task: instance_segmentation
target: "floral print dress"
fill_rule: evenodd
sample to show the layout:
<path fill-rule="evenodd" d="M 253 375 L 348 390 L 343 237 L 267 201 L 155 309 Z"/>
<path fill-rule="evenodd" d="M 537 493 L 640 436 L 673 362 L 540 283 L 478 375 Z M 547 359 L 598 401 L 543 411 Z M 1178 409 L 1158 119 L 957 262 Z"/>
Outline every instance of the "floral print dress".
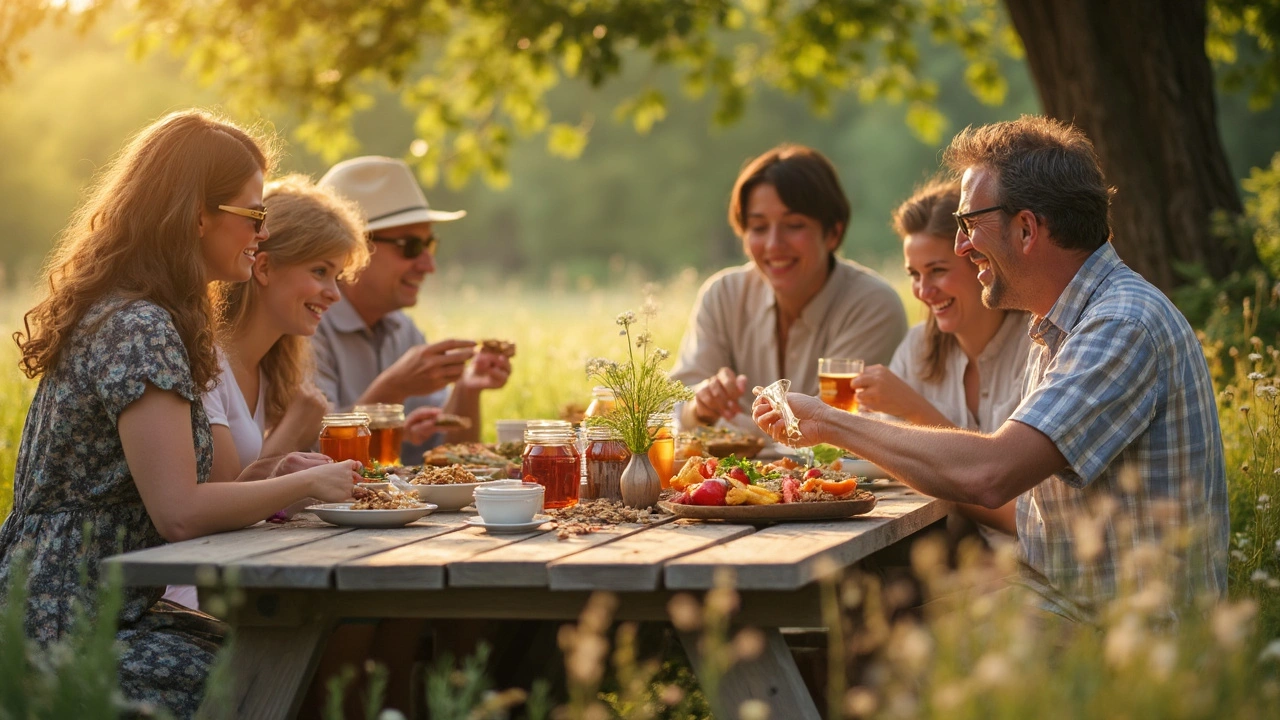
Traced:
<path fill-rule="evenodd" d="M 186 350 L 168 312 L 151 302 L 108 297 L 89 310 L 65 348 L 55 368 L 41 379 L 24 427 L 15 470 L 13 510 L 0 529 L 0 591 L 6 594 L 21 557 L 28 563 L 26 634 L 42 646 L 55 642 L 70 630 L 75 606 L 94 608 L 102 573 L 100 561 L 115 554 L 157 546 L 165 542 L 150 519 L 128 468 L 117 427 L 120 414 L 143 394 L 147 384 L 176 393 L 190 401 L 198 483 L 207 481 L 212 463 L 212 437 L 202 402 L 193 382 Z M 223 626 L 211 617 L 160 601 L 164 588 L 127 587 L 124 594 L 117 638 L 121 649 L 120 681 L 123 694 L 130 701 L 164 707 L 179 717 L 190 717 L 199 706 L 206 676 L 222 638 Z M 81 580 L 82 567 L 89 583 Z"/>

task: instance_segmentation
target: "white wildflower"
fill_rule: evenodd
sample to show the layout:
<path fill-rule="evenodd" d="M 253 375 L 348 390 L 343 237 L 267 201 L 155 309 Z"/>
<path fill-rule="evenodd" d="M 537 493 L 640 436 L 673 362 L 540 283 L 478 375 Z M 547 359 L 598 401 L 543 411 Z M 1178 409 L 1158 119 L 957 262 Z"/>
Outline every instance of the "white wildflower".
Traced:
<path fill-rule="evenodd" d="M 1271 503 L 1271 499 L 1269 494 L 1262 494 L 1258 496 L 1257 502 L 1258 510 L 1265 510 L 1269 508 Z"/>
<path fill-rule="evenodd" d="M 878 708 L 878 700 L 876 694 L 868 688 L 859 686 L 849 689 L 845 696 L 845 708 L 848 714 L 858 717 L 866 717 L 875 713 Z"/>
<path fill-rule="evenodd" d="M 1108 631 L 1105 641 L 1104 656 L 1107 661 L 1114 666 L 1122 666 L 1127 665 L 1135 653 L 1143 644 L 1145 635 L 1138 617 L 1131 613 L 1126 615 L 1117 624 Z"/>
<path fill-rule="evenodd" d="M 1004 655 L 997 653 L 988 653 L 982 657 L 974 667 L 973 678 L 980 686 L 990 688 L 1004 685 L 1015 679 L 1014 667 Z"/>
<path fill-rule="evenodd" d="M 1232 559 L 1236 560 L 1243 563 L 1246 559 L 1245 553 L 1237 549 L 1230 552 Z"/>
<path fill-rule="evenodd" d="M 750 699 L 743 702 L 739 707 L 738 717 L 742 720 L 767 720 L 770 716 L 770 707 L 767 702 L 759 699 Z"/>
<path fill-rule="evenodd" d="M 1259 568 L 1252 573 L 1250 577 L 1250 582 L 1260 583 L 1264 583 L 1272 578 L 1266 570 Z"/>
<path fill-rule="evenodd" d="M 618 315 L 616 319 L 616 324 L 624 327 L 628 327 L 636 322 L 636 317 L 635 313 L 631 311 L 627 311 Z"/>
<path fill-rule="evenodd" d="M 1258 381 L 1263 380 L 1267 377 L 1263 372 L 1255 372 L 1248 373 L 1247 378 L 1252 381 Z"/>
<path fill-rule="evenodd" d="M 1254 362 L 1258 362 L 1262 360 L 1263 356 L 1257 352 L 1248 354 L 1248 359 Z"/>
<path fill-rule="evenodd" d="M 661 348 L 655 350 L 654 356 L 656 357 L 658 362 L 662 362 L 666 360 L 671 356 L 668 350 Z"/>
<path fill-rule="evenodd" d="M 1260 662 L 1272 660 L 1280 663 L 1280 638 L 1272 641 L 1263 649 L 1258 658 Z"/>
<path fill-rule="evenodd" d="M 1228 650 L 1236 650 L 1248 639 L 1258 607 L 1255 602 L 1246 600 L 1238 603 L 1229 602 L 1218 605 L 1213 611 L 1212 624 L 1213 633 L 1221 646 Z"/>
<path fill-rule="evenodd" d="M 1156 643 L 1151 647 L 1149 658 L 1149 665 L 1153 676 L 1162 681 L 1168 680 L 1176 667 L 1178 655 L 1177 646 L 1173 641 L 1165 640 Z"/>
<path fill-rule="evenodd" d="M 1280 540 L 1277 540 L 1275 544 L 1275 550 L 1278 555 L 1280 555 Z"/>
<path fill-rule="evenodd" d="M 1274 399 L 1280 396 L 1280 389 L 1278 389 L 1274 386 L 1268 385 L 1261 385 L 1256 388 L 1255 395 L 1258 397 L 1266 397 L 1270 399 Z"/>
<path fill-rule="evenodd" d="M 643 348 L 652 343 L 653 339 L 651 333 L 647 331 L 641 333 L 636 337 L 635 342 L 636 347 Z"/>

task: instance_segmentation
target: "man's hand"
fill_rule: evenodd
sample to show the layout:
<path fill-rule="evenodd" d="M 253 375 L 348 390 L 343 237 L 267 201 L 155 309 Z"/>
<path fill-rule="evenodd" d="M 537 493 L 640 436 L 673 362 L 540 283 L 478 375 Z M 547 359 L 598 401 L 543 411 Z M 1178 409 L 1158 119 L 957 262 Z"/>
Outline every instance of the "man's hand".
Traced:
<path fill-rule="evenodd" d="M 481 350 L 467 368 L 458 382 L 458 387 L 477 391 L 504 387 L 508 380 L 512 370 L 510 359 L 501 353 Z"/>
<path fill-rule="evenodd" d="M 788 445 L 801 446 L 809 446 L 828 441 L 827 436 L 830 425 L 827 421 L 831 413 L 838 412 L 817 398 L 797 393 L 788 393 L 787 402 L 798 421 L 801 434 L 800 438 L 789 437 L 781 414 L 767 397 L 759 394 L 753 402 L 752 416 L 757 425 L 775 440 Z M 754 391 L 758 394 L 764 389 L 757 387 Z"/>
<path fill-rule="evenodd" d="M 693 402 L 693 411 L 696 418 L 702 423 L 711 424 L 721 418 L 732 419 L 738 414 L 741 408 L 738 401 L 745 392 L 747 379 L 745 375 L 736 374 L 731 368 L 723 367 L 716 374 L 696 386 Z"/>
<path fill-rule="evenodd" d="M 451 339 L 426 345 L 416 346 L 404 354 L 374 381 L 378 384 L 387 384 L 395 391 L 391 395 L 398 398 L 395 402 L 403 402 L 404 398 L 416 395 L 426 395 L 446 387 L 460 379 L 475 354 L 475 341 Z"/>
<path fill-rule="evenodd" d="M 404 434 L 405 440 L 412 444 L 421 444 L 437 432 L 435 420 L 442 412 L 441 407 L 425 406 L 414 410 L 405 417 Z"/>

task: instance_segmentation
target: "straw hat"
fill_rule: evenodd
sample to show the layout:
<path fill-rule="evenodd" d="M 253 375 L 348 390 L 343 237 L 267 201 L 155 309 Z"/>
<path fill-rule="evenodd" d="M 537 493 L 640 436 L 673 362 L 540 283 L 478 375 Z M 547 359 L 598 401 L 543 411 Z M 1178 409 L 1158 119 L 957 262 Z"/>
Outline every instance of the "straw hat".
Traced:
<path fill-rule="evenodd" d="M 318 184 L 333 190 L 358 204 L 366 217 L 366 230 L 371 231 L 425 222 L 443 222 L 456 220 L 466 216 L 466 211 L 443 211 L 431 209 L 412 171 L 404 161 L 386 157 L 366 156 L 343 161 L 332 167 L 320 180 Z"/>

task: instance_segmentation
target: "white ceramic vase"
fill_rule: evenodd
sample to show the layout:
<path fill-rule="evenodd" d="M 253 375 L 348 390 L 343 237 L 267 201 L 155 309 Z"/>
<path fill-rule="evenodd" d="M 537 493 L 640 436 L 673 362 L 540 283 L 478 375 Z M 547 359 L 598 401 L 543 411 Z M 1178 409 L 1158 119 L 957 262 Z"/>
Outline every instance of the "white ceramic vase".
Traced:
<path fill-rule="evenodd" d="M 621 476 L 620 483 L 623 503 L 627 506 L 637 508 L 650 508 L 655 506 L 658 501 L 661 490 L 660 478 L 646 453 L 633 453 Z"/>

